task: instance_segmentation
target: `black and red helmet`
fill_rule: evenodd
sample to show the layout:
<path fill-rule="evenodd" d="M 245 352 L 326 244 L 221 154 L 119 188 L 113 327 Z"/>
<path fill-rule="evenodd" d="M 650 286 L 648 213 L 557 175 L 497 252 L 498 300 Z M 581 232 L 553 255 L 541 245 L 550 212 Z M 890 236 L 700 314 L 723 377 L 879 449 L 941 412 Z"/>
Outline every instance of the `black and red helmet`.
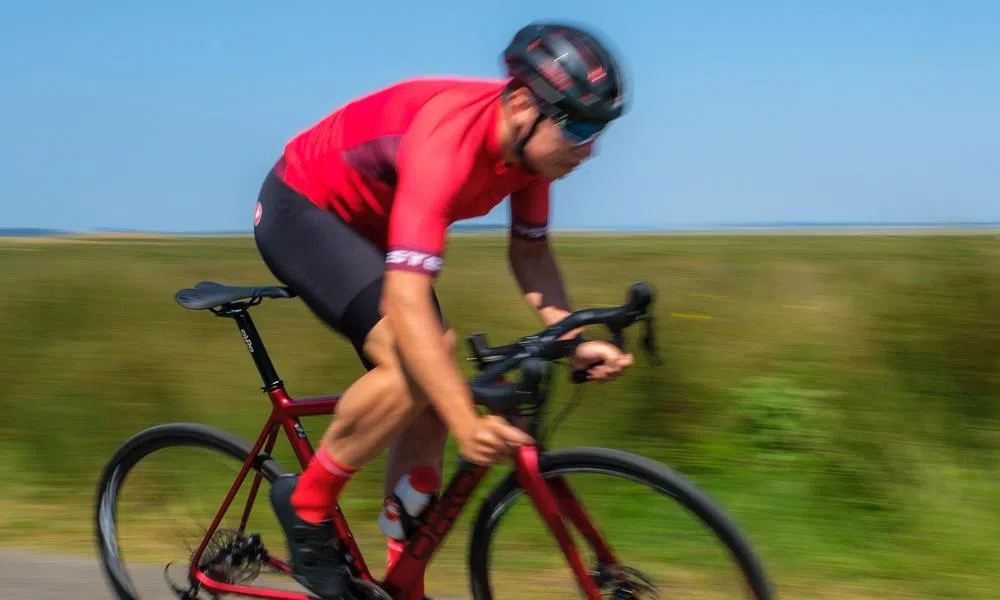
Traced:
<path fill-rule="evenodd" d="M 509 76 L 529 88 L 535 97 L 571 120 L 609 122 L 622 115 L 625 105 L 624 75 L 617 61 L 607 47 L 591 33 L 574 26 L 554 23 L 534 23 L 526 26 L 517 32 L 503 53 L 503 63 Z"/>

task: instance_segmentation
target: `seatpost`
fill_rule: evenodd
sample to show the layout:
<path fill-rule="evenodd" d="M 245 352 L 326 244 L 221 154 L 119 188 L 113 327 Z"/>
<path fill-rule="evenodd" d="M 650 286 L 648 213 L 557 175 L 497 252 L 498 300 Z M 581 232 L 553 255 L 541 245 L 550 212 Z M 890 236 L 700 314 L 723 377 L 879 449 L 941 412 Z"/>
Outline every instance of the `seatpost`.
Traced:
<path fill-rule="evenodd" d="M 261 377 L 264 391 L 272 391 L 282 386 L 282 382 L 278 375 L 259 334 L 245 306 L 224 314 L 230 316 L 235 320 L 250 354 Z"/>

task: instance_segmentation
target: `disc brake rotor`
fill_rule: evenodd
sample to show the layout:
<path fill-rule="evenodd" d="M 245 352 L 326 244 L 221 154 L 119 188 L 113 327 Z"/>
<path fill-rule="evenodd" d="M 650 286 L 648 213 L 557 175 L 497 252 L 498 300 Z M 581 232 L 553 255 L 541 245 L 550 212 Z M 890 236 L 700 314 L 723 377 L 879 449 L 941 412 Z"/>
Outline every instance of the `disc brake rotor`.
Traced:
<path fill-rule="evenodd" d="M 605 565 L 600 568 L 596 578 L 601 590 L 602 597 L 612 600 L 656 600 L 660 598 L 658 590 L 647 577 L 638 570 L 624 565 Z"/>

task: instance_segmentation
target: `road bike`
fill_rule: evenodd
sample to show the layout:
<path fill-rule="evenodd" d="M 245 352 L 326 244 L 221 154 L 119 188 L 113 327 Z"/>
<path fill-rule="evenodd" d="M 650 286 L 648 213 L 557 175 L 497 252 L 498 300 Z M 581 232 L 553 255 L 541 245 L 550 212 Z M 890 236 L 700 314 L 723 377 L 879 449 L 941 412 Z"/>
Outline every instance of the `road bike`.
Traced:
<path fill-rule="evenodd" d="M 479 373 L 468 381 L 477 404 L 522 426 L 537 442 L 519 449 L 512 458 L 512 471 L 487 494 L 473 521 L 467 555 L 470 592 L 476 600 L 498 598 L 492 586 L 490 549 L 497 525 L 516 497 L 525 495 L 557 543 L 577 589 L 569 591 L 587 598 L 641 599 L 662 597 L 648 575 L 622 560 L 567 481 L 568 474 L 587 473 L 624 478 L 675 501 L 710 530 L 736 564 L 745 595 L 756 600 L 773 600 L 772 588 L 759 557 L 739 528 L 706 494 L 680 474 L 652 460 L 615 449 L 588 447 L 547 449 L 539 424 L 551 391 L 552 363 L 573 354 L 574 343 L 560 338 L 584 326 L 601 325 L 610 330 L 612 342 L 624 349 L 624 330 L 635 323 L 646 323 L 642 346 L 655 357 L 653 289 L 641 281 L 631 286 L 623 305 L 577 310 L 560 322 L 507 345 L 489 347 L 484 332 L 471 333 L 466 339 Z M 288 575 L 291 569 L 258 534 L 245 531 L 260 488 L 291 472 L 271 455 L 279 437 L 285 435 L 302 470 L 315 451 L 300 420 L 306 416 L 333 415 L 340 395 L 292 398 L 278 375 L 248 310 L 266 299 L 293 298 L 298 294 L 286 286 L 232 286 L 205 280 L 175 293 L 175 300 L 183 307 L 233 319 L 261 378 L 272 409 L 254 443 L 222 430 L 197 423 L 167 423 L 141 431 L 122 444 L 102 470 L 97 488 L 94 519 L 100 560 L 108 584 L 120 600 L 137 600 L 138 596 L 119 548 L 118 497 L 130 471 L 146 457 L 167 447 L 192 446 L 214 451 L 241 465 L 213 520 L 186 561 L 184 583 L 168 582 L 176 597 L 186 599 L 229 595 L 280 600 L 308 600 L 314 595 L 255 584 L 261 569 Z M 372 573 L 339 505 L 335 509 L 334 524 L 338 547 L 352 574 L 351 586 L 356 597 L 386 600 L 421 600 L 410 593 L 490 468 L 459 458 L 453 475 L 423 514 L 412 522 L 402 555 L 379 579 Z M 238 526 L 228 529 L 219 526 L 251 472 L 250 487 Z M 584 383 L 585 371 L 572 371 L 573 383 Z M 284 549 L 284 540 L 269 540 L 276 547 Z M 584 550 L 593 555 L 592 564 L 585 563 Z M 583 541 L 574 542 L 571 525 Z M 521 374 L 516 381 L 509 378 L 515 369 Z"/>

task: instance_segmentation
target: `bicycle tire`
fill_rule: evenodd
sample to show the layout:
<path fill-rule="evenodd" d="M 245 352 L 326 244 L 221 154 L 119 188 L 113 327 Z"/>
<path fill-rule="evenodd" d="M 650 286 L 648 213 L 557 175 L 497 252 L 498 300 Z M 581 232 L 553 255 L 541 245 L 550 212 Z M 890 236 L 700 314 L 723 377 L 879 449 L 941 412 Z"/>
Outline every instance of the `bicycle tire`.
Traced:
<path fill-rule="evenodd" d="M 219 451 L 242 463 L 248 458 L 253 448 L 248 441 L 222 430 L 196 423 L 172 423 L 152 427 L 138 433 L 128 440 L 115 452 L 102 471 L 97 488 L 94 515 L 95 531 L 102 570 L 119 600 L 140 600 L 124 567 L 118 549 L 117 524 L 117 501 L 120 490 L 130 470 L 145 457 L 154 452 L 172 446 L 193 446 Z M 263 475 L 269 484 L 287 472 L 272 458 L 260 453 L 252 468 Z"/>
<path fill-rule="evenodd" d="M 744 578 L 744 582 L 755 600 L 774 600 L 774 593 L 761 561 L 748 540 L 733 521 L 700 489 L 675 471 L 655 461 L 619 450 L 595 447 L 580 447 L 539 453 L 539 465 L 543 476 L 582 472 L 609 474 L 628 478 L 656 489 L 677 501 L 709 527 L 735 560 Z M 497 524 L 516 496 L 526 491 L 517 483 L 516 474 L 512 473 L 494 487 L 481 506 L 473 526 L 468 553 L 468 564 L 472 597 L 476 600 L 493 600 L 489 571 L 489 554 L 492 535 Z"/>

